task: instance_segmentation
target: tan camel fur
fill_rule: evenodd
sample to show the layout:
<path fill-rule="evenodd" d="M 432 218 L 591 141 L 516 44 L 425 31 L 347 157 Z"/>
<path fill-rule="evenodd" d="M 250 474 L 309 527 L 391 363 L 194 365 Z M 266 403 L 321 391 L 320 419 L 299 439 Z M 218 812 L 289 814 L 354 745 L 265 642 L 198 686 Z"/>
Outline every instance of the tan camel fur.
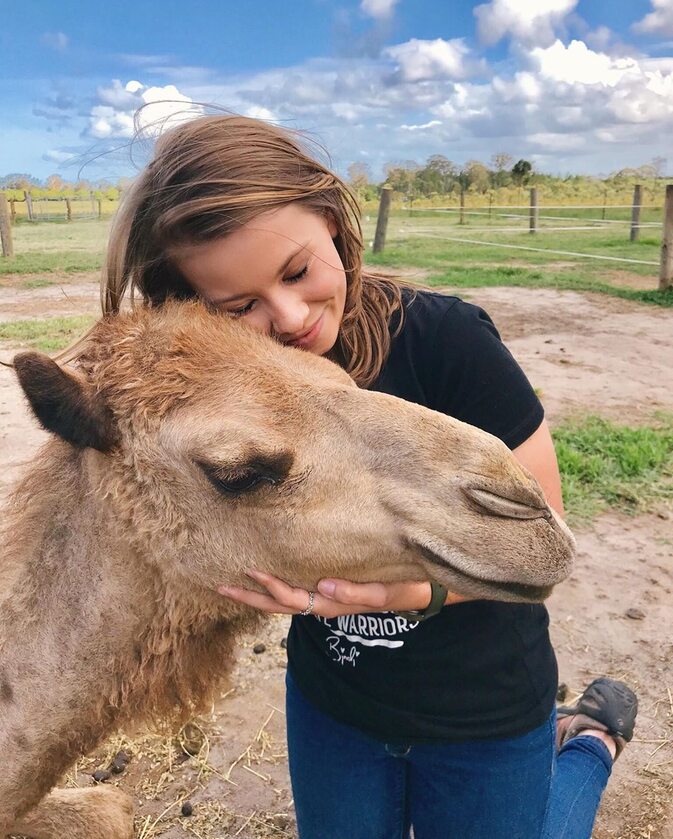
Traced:
<path fill-rule="evenodd" d="M 257 567 L 307 589 L 325 575 L 371 582 L 434 578 L 460 593 L 510 601 L 541 601 L 569 572 L 575 546 L 570 532 L 546 504 L 540 488 L 499 440 L 466 424 L 387 395 L 358 389 L 346 373 L 328 360 L 282 345 L 196 303 L 177 303 L 101 321 L 94 330 L 76 370 L 64 370 L 45 356 L 29 352 L 15 358 L 16 373 L 37 417 L 54 436 L 40 452 L 4 512 L 0 570 L 0 722 L 3 762 L 0 778 L 0 837 L 12 832 L 45 839 L 131 839 L 133 833 L 131 800 L 117 789 L 104 787 L 50 791 L 68 767 L 122 725 L 155 718 L 182 720 L 208 706 L 233 661 L 235 636 L 257 624 L 259 613 L 216 594 L 217 584 L 252 585 L 244 570 Z"/>

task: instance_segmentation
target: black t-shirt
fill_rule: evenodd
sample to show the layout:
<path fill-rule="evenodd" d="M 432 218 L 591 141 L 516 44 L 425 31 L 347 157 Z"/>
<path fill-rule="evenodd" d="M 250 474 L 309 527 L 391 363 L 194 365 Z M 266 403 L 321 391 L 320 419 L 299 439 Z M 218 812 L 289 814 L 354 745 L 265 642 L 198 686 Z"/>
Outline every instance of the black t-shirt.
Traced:
<path fill-rule="evenodd" d="M 430 743 L 517 736 L 541 725 L 551 712 L 557 687 L 557 665 L 548 634 L 548 616 L 545 606 L 474 601 L 444 607 L 438 615 L 423 622 L 409 622 L 391 612 L 333 618 L 293 617 L 288 643 L 289 670 L 304 696 L 325 713 L 385 742 Z M 405 321 L 381 373 L 370 389 L 391 394 L 449 415 L 490 432 L 513 449 L 530 437 L 543 420 L 543 409 L 527 378 L 504 345 L 488 315 L 481 308 L 443 294 L 421 291 L 412 299 L 404 292 Z"/>

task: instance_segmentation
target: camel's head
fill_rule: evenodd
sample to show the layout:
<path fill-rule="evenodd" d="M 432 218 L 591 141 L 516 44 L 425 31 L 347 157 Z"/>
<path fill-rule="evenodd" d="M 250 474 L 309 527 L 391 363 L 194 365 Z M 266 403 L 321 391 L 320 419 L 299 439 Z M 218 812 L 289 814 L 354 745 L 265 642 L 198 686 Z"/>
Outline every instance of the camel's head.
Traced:
<path fill-rule="evenodd" d="M 499 440 L 469 425 L 390 396 L 358 389 L 348 375 L 330 361 L 284 346 L 196 303 L 176 303 L 106 319 L 96 325 L 76 370 L 65 370 L 43 355 L 25 352 L 14 360 L 19 379 L 37 417 L 46 428 L 83 451 L 81 461 L 95 490 L 145 557 L 184 584 L 214 589 L 218 584 L 248 584 L 246 568 L 265 570 L 298 585 L 312 588 L 321 576 L 380 581 L 435 578 L 460 594 L 514 601 L 540 601 L 569 573 L 575 543 L 567 528 L 546 504 L 540 487 Z"/>

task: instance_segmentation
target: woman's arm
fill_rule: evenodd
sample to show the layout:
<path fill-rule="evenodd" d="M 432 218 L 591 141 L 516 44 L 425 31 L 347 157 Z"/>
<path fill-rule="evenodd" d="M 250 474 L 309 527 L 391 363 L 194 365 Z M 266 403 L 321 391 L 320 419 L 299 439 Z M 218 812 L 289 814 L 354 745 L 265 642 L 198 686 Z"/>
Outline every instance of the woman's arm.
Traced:
<path fill-rule="evenodd" d="M 537 480 L 541 486 L 548 503 L 560 516 L 564 515 L 560 476 L 554 446 L 546 420 L 543 420 L 537 430 L 525 441 L 512 451 L 519 461 Z"/>

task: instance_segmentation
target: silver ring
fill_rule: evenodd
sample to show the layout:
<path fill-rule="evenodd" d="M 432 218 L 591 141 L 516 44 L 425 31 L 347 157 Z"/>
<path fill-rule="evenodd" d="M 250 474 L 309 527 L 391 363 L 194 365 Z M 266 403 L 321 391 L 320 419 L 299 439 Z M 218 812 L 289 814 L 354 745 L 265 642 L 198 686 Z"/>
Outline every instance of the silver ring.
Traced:
<path fill-rule="evenodd" d="M 304 616 L 310 615 L 312 613 L 314 606 L 315 594 L 313 591 L 309 591 L 309 602 L 307 607 L 303 610 L 299 612 L 299 615 Z"/>

